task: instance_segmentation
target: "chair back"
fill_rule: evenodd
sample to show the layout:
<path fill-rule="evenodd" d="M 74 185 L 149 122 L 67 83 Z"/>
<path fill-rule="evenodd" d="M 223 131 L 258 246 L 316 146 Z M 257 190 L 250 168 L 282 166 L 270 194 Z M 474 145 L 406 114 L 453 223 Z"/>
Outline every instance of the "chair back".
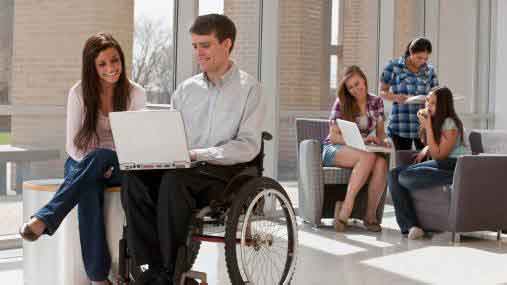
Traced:
<path fill-rule="evenodd" d="M 321 142 L 327 137 L 329 130 L 329 119 L 305 118 L 296 118 L 296 126 L 297 148 L 299 152 L 299 144 L 304 140 L 309 139 L 313 139 L 317 140 Z"/>

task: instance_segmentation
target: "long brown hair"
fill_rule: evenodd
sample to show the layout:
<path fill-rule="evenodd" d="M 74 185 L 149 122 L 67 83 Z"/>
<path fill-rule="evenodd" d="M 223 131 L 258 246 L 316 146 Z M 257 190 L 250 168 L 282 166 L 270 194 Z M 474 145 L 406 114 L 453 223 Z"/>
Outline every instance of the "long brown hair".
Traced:
<path fill-rule="evenodd" d="M 343 119 L 350 121 L 354 121 L 354 117 L 361 111 L 354 96 L 351 95 L 346 86 L 346 81 L 354 75 L 358 75 L 364 80 L 365 84 L 366 92 L 368 89 L 368 84 L 367 79 L 365 73 L 361 69 L 361 68 L 355 65 L 353 65 L 346 68 L 344 72 L 344 75 L 339 85 L 337 94 L 339 99 L 340 108 Z"/>
<path fill-rule="evenodd" d="M 86 42 L 82 54 L 82 71 L 81 78 L 82 96 L 84 104 L 84 119 L 82 127 L 78 132 L 74 140 L 75 146 L 80 150 L 84 150 L 92 144 L 98 144 L 100 143 L 97 131 L 98 116 L 99 114 L 101 87 L 100 79 L 95 66 L 95 61 L 99 53 L 109 48 L 115 48 L 120 56 L 122 70 L 119 79 L 114 86 L 113 97 L 113 111 L 122 111 L 126 110 L 130 100 L 129 95 L 131 86 L 126 76 L 124 54 L 118 42 L 109 33 L 97 33 L 89 38 Z"/>
<path fill-rule="evenodd" d="M 464 131 L 462 122 L 457 115 L 454 108 L 453 96 L 451 91 L 448 87 L 442 86 L 444 87 L 435 87 L 429 93 L 434 95 L 436 99 L 436 105 L 435 114 L 431 116 L 432 122 L 432 127 L 436 142 L 440 144 L 441 137 L 442 135 L 441 130 L 446 118 L 451 118 L 457 126 L 461 140 L 461 144 L 465 144 L 464 137 Z M 424 128 L 420 128 L 420 138 L 425 140 L 426 134 Z"/>

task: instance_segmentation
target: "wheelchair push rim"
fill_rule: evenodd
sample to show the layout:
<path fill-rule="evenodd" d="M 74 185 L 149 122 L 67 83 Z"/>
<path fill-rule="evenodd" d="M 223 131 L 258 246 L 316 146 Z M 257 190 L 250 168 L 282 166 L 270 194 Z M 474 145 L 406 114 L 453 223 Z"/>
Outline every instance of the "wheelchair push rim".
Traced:
<path fill-rule="evenodd" d="M 294 211 L 286 193 L 276 181 L 263 177 L 260 183 L 249 184 L 249 193 L 240 198 L 238 202 L 247 209 L 236 219 L 235 228 L 231 230 L 231 235 L 239 231 L 239 243 L 235 243 L 235 264 L 231 264 L 232 260 L 227 260 L 231 281 L 235 284 L 239 283 L 248 284 L 289 284 L 295 270 L 297 243 L 297 225 Z M 230 237 L 231 244 L 226 245 L 226 251 L 232 247 L 232 237 Z M 240 278 L 242 282 L 237 282 Z"/>

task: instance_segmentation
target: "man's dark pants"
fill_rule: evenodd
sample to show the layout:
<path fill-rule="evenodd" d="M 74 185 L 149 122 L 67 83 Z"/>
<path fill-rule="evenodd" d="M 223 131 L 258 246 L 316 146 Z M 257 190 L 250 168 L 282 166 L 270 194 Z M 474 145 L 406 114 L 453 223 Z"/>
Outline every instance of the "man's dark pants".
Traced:
<path fill-rule="evenodd" d="M 175 261 L 178 247 L 185 242 L 193 209 L 207 206 L 210 201 L 220 198 L 227 183 L 239 170 L 237 166 L 219 166 L 207 165 L 188 169 L 166 170 L 131 171 L 125 173 L 122 188 L 122 203 L 126 213 L 128 229 L 127 234 L 128 247 L 133 252 L 137 265 L 148 264 L 150 268 L 162 268 L 172 275 L 174 271 Z"/>

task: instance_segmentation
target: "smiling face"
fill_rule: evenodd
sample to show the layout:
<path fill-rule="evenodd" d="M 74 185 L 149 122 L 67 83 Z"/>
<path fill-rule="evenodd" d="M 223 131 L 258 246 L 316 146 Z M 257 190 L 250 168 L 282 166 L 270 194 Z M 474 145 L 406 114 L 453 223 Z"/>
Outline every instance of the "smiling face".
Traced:
<path fill-rule="evenodd" d="M 232 43 L 231 39 L 224 39 L 221 44 L 214 33 L 206 35 L 191 34 L 192 41 L 192 45 L 194 50 L 194 54 L 202 72 L 210 73 L 214 73 L 224 69 L 228 66 L 229 62 L 229 51 Z"/>
<path fill-rule="evenodd" d="M 355 73 L 350 78 L 346 80 L 345 85 L 348 91 L 356 100 L 363 97 L 364 96 L 366 96 L 366 83 L 365 81 L 359 74 Z"/>
<path fill-rule="evenodd" d="M 101 51 L 95 59 L 95 67 L 100 80 L 102 84 L 110 85 L 114 85 L 119 79 L 122 72 L 122 67 L 121 60 L 120 56 L 118 52 L 115 48 L 111 47 Z"/>

